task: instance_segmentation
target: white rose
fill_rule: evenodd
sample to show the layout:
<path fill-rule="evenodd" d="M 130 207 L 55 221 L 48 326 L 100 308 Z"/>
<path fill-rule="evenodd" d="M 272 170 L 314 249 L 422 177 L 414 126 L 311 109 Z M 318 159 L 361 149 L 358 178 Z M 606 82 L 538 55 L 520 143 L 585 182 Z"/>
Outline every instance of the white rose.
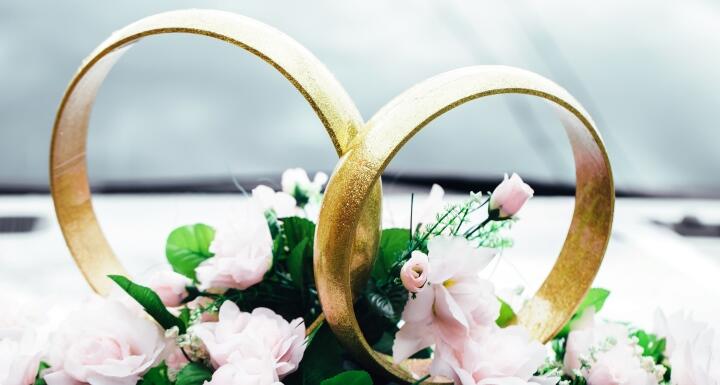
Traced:
<path fill-rule="evenodd" d="M 210 246 L 210 251 L 214 253 L 213 257 L 202 262 L 196 269 L 197 278 L 200 283 L 199 288 L 205 290 L 212 288 L 234 288 L 243 290 L 262 281 L 264 275 L 270 268 L 272 264 L 272 239 L 269 227 L 265 217 L 258 207 L 247 201 L 231 223 L 217 228 L 215 236 Z"/>
<path fill-rule="evenodd" d="M 135 385 L 148 370 L 157 365 L 164 359 L 167 343 L 163 331 L 155 322 L 132 311 L 116 301 L 98 298 L 94 298 L 79 309 L 71 314 L 52 338 L 49 362 L 51 369 L 43 376 L 48 385 L 90 384 L 95 385 Z"/>
<path fill-rule="evenodd" d="M 301 318 L 296 319 L 289 323 L 271 310 L 264 308 L 255 308 L 252 313 L 241 312 L 235 303 L 226 300 L 220 309 L 218 322 L 205 322 L 191 327 L 191 333 L 199 338 L 205 346 L 210 356 L 211 362 L 215 368 L 221 368 L 235 361 L 250 360 L 265 360 L 264 356 L 269 355 L 272 359 L 273 367 L 276 374 L 276 379 L 280 379 L 296 370 L 304 353 L 305 326 Z"/>
<path fill-rule="evenodd" d="M 282 191 L 287 194 L 292 195 L 302 208 L 308 203 L 318 202 L 321 195 L 322 189 L 325 184 L 328 180 L 327 174 L 320 172 L 316 173 L 313 180 L 311 181 L 306 171 L 301 168 L 292 168 L 283 172 L 281 181 Z"/>
<path fill-rule="evenodd" d="M 35 333 L 31 330 L 4 330 L 0 329 L 0 384 L 5 385 L 29 385 L 34 383 L 40 362 L 41 352 L 38 346 Z"/>
<path fill-rule="evenodd" d="M 302 210 L 297 205 L 296 199 L 291 195 L 281 191 L 276 192 L 270 187 L 264 185 L 260 185 L 252 190 L 252 200 L 263 209 L 264 212 L 272 211 L 278 218 L 282 218 L 302 215 Z"/>

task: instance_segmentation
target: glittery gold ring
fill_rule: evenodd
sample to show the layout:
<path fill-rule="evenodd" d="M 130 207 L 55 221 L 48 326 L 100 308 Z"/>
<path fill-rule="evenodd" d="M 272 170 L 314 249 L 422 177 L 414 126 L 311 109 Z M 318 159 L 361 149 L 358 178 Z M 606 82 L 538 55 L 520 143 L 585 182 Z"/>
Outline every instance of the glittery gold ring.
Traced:
<path fill-rule="evenodd" d="M 100 294 L 107 294 L 113 284 L 106 276 L 112 274 L 128 275 L 115 255 L 102 232 L 93 209 L 87 175 L 86 154 L 87 129 L 93 102 L 104 79 L 115 63 L 132 44 L 145 37 L 164 34 L 181 33 L 207 36 L 224 41 L 248 51 L 271 65 L 286 77 L 305 98 L 323 123 L 338 154 L 343 154 L 351 141 L 363 127 L 363 120 L 355 105 L 339 83 L 318 59 L 298 43 L 278 30 L 249 18 L 226 12 L 207 10 L 183 10 L 159 14 L 142 19 L 114 33 L 85 60 L 68 86 L 57 113 L 52 138 L 50 168 L 52 194 L 58 221 L 75 262 L 93 289 Z M 353 266 L 357 276 L 353 280 L 359 286 L 367 279 L 379 238 L 380 204 L 381 187 L 377 185 L 362 215 L 356 236 L 358 240 L 352 245 Z"/>
<path fill-rule="evenodd" d="M 410 383 L 417 380 L 408 370 L 421 374 L 427 371 L 428 360 L 410 361 L 394 366 L 390 358 L 373 350 L 362 334 L 353 309 L 351 253 L 364 208 L 384 169 L 404 144 L 433 119 L 466 102 L 488 96 L 502 94 L 522 94 L 544 99 L 556 108 L 572 146 L 576 170 L 576 189 L 574 214 L 564 245 L 549 275 L 532 299 L 518 313 L 515 322 L 526 327 L 535 338 L 545 342 L 556 334 L 571 316 L 589 288 L 600 266 L 610 236 L 614 202 L 613 180 L 609 160 L 602 141 L 589 115 L 566 90 L 537 74 L 514 68 L 498 66 L 475 66 L 451 71 L 431 78 L 411 88 L 387 104 L 367 123 L 365 131 L 355 139 L 349 150 L 340 160 L 328 184 L 320 213 L 315 242 L 315 273 L 317 286 L 326 319 L 339 340 L 365 367 L 378 373 L 387 374 L 402 382 Z M 432 379 L 436 383 L 443 383 L 444 379 Z"/>

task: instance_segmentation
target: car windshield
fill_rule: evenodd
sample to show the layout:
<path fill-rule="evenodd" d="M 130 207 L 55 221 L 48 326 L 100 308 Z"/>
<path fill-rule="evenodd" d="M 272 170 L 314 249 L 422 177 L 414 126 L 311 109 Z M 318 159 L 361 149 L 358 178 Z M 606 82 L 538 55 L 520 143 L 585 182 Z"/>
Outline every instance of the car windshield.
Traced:
<path fill-rule="evenodd" d="M 261 2 L 213 1 L 202 5 L 255 17 L 289 34 L 316 55 L 342 83 L 366 119 L 400 92 L 430 76 L 463 66 L 493 64 L 517 66 L 540 73 L 568 89 L 591 113 L 604 139 L 612 161 L 618 190 L 651 195 L 713 195 L 720 191 L 720 131 L 713 128 L 719 104 L 715 90 L 720 86 L 720 28 L 720 6 L 709 0 L 674 2 L 637 1 L 583 2 L 496 2 L 366 1 L 354 4 L 350 13 L 344 4 L 329 1 L 285 2 L 272 8 Z M 96 186 L 249 179 L 279 174 L 284 168 L 300 166 L 310 170 L 332 171 L 336 155 L 320 121 L 303 98 L 277 71 L 251 54 L 222 42 L 194 35 L 158 36 L 141 41 L 119 61 L 99 93 L 91 121 L 87 154 L 91 181 Z M 173 0 L 108 2 L 3 0 L 0 4 L 0 187 L 19 192 L 47 188 L 49 143 L 53 119 L 65 88 L 84 57 L 115 30 L 142 17 L 166 10 L 197 6 L 197 2 Z M 505 172 L 517 172 L 529 180 L 550 185 L 573 185 L 573 161 L 567 139 L 551 108 L 531 97 L 497 96 L 466 104 L 438 118 L 406 145 L 387 169 L 396 176 L 431 177 L 437 175 L 496 180 Z"/>

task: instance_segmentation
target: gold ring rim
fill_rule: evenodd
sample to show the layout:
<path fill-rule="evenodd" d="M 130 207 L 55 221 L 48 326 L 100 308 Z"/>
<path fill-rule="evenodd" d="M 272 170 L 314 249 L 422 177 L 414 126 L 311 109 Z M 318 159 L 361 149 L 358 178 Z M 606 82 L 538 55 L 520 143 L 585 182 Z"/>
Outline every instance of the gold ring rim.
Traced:
<path fill-rule="evenodd" d="M 573 216 L 563 247 L 550 273 L 536 294 L 519 312 L 515 321 L 528 329 L 532 336 L 546 342 L 566 323 L 588 290 L 601 264 L 610 236 L 614 206 L 614 187 L 610 162 L 602 140 L 587 112 L 566 90 L 546 78 L 528 71 L 504 66 L 474 66 L 443 73 L 410 88 L 383 107 L 367 124 L 366 130 L 356 138 L 352 147 L 341 159 L 328 184 L 319 217 L 315 246 L 315 277 L 326 320 L 340 341 L 362 364 L 378 373 L 389 373 L 395 379 L 408 384 L 416 380 L 411 374 L 371 348 L 365 339 L 355 316 L 349 284 L 351 275 L 346 248 L 354 242 L 353 235 L 365 200 L 385 168 L 402 146 L 431 121 L 448 111 L 469 101 L 497 94 L 520 94 L 541 98 L 556 106 L 572 147 L 576 170 L 576 192 Z"/>
<path fill-rule="evenodd" d="M 68 86 L 58 109 L 53 129 L 50 153 L 50 185 L 57 218 L 67 245 L 78 267 L 94 291 L 106 296 L 113 285 L 106 275 L 127 273 L 113 252 L 99 225 L 93 208 L 87 173 L 86 152 L 88 123 L 97 92 L 116 61 L 136 42 L 146 37 L 175 33 L 201 35 L 221 40 L 241 48 L 263 60 L 277 70 L 301 93 L 320 119 L 328 134 L 338 155 L 342 155 L 348 148 L 350 142 L 364 126 L 363 118 L 345 90 L 325 66 L 309 51 L 289 36 L 270 26 L 250 18 L 229 12 L 213 10 L 178 10 L 152 15 L 129 25 L 114 33 L 102 43 L 85 59 Z M 379 237 L 380 206 L 379 199 L 381 192 L 378 186 L 362 220 L 357 236 L 364 241 L 354 247 L 354 264 L 359 272 L 356 282 L 360 285 L 369 273 Z M 318 326 L 320 322 L 314 322 L 310 325 Z"/>

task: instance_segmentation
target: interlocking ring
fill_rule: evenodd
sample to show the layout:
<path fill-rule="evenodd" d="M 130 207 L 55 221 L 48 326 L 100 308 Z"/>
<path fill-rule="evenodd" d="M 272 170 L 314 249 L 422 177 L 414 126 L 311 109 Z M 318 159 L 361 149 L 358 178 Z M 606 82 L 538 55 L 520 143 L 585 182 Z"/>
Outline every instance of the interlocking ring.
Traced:
<path fill-rule="evenodd" d="M 82 65 L 68 87 L 56 117 L 51 148 L 51 186 L 57 217 L 69 248 L 79 268 L 95 291 L 105 295 L 111 288 L 108 274 L 126 274 L 102 233 L 92 207 L 86 164 L 86 142 L 89 117 L 97 91 L 116 60 L 135 42 L 147 36 L 171 33 L 186 33 L 213 37 L 245 49 L 272 65 L 298 89 L 319 116 L 341 158 L 329 182 L 320 214 L 315 243 L 315 275 L 322 305 L 328 322 L 340 341 L 368 368 L 406 382 L 415 381 L 402 366 L 393 366 L 390 359 L 374 351 L 363 337 L 353 310 L 353 296 L 366 281 L 375 256 L 380 233 L 381 185 L 380 174 L 407 140 L 436 117 L 465 102 L 489 95 L 512 93 L 531 95 L 548 100 L 558 108 L 573 149 L 577 180 L 575 212 L 564 246 L 550 274 L 532 300 L 519 312 L 516 322 L 527 327 L 535 338 L 546 341 L 567 321 L 587 291 L 600 265 L 610 234 L 614 200 L 613 182 L 609 161 L 601 139 L 588 115 L 575 99 L 559 86 L 533 73 L 507 67 L 487 66 L 465 68 L 434 77 L 410 89 L 386 105 L 366 125 L 347 94 L 326 68 L 309 52 L 283 33 L 254 20 L 226 12 L 202 10 L 186 10 L 160 14 L 143 19 L 115 33 L 98 47 Z M 416 367 L 427 365 L 427 361 L 409 363 Z"/>
<path fill-rule="evenodd" d="M 98 224 L 91 202 L 91 192 L 88 184 L 86 158 L 86 142 L 89 117 L 98 90 L 113 65 L 132 44 L 145 37 L 173 33 L 185 33 L 212 37 L 242 48 L 267 62 L 285 76 L 306 99 L 323 123 L 338 154 L 342 155 L 348 148 L 350 142 L 362 128 L 364 123 L 356 107 L 341 85 L 317 58 L 293 39 L 278 30 L 252 19 L 231 13 L 211 10 L 180 10 L 154 15 L 134 23 L 116 32 L 93 51 L 84 62 L 68 86 L 57 113 L 52 138 L 50 168 L 52 195 L 58 220 L 68 246 L 77 265 L 93 289 L 100 294 L 107 294 L 112 286 L 107 274 L 127 274 L 111 249 Z M 352 247 L 352 267 L 356 275 L 354 282 L 361 286 L 367 279 L 379 240 L 380 204 L 381 190 L 379 184 L 368 201 L 357 229 L 356 241 Z"/>
<path fill-rule="evenodd" d="M 429 360 L 409 361 L 401 365 L 393 365 L 391 358 L 373 350 L 362 334 L 353 309 L 351 252 L 364 207 L 383 171 L 402 146 L 431 121 L 446 112 L 468 101 L 497 94 L 523 94 L 545 99 L 557 108 L 573 149 L 576 171 L 575 207 L 571 225 L 562 249 L 549 275 L 533 298 L 520 311 L 515 322 L 526 327 L 535 338 L 546 342 L 566 323 L 586 294 L 601 264 L 610 236 L 614 203 L 613 180 L 609 160 L 602 141 L 591 119 L 579 103 L 565 90 L 551 81 L 531 72 L 503 66 L 475 66 L 451 71 L 431 78 L 411 88 L 387 104 L 368 122 L 365 130 L 339 162 L 328 184 L 320 213 L 315 242 L 315 273 L 317 286 L 326 319 L 339 340 L 365 367 L 378 373 L 389 374 L 400 382 L 412 383 L 416 379 L 405 369 L 427 370 Z"/>

